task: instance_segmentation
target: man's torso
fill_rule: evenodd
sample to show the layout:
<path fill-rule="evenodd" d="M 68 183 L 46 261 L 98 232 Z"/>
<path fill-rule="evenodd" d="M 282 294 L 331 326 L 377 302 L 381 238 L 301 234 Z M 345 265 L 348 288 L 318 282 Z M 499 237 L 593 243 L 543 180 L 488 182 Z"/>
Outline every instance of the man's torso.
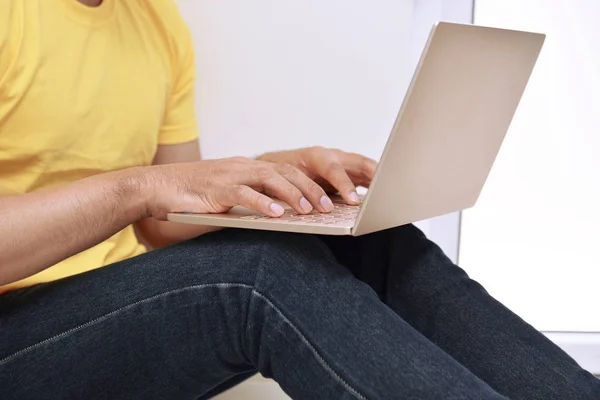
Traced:
<path fill-rule="evenodd" d="M 145 1 L 141 0 L 107 0 L 98 8 L 89 8 L 73 0 L 3 0 L 0 8 L 0 54 L 0 194 L 19 194 L 59 185 L 100 173 L 135 166 L 150 165 L 156 151 L 163 122 L 171 98 L 177 60 L 179 55 L 173 29 L 183 32 L 182 28 L 173 24 L 182 25 L 172 0 Z M 17 287 L 50 280 L 95 268 L 142 253 L 145 249 L 137 241 L 132 227 L 128 227 L 108 240 L 39 274 L 13 286 Z M 47 238 L 51 241 L 62 238 Z"/>

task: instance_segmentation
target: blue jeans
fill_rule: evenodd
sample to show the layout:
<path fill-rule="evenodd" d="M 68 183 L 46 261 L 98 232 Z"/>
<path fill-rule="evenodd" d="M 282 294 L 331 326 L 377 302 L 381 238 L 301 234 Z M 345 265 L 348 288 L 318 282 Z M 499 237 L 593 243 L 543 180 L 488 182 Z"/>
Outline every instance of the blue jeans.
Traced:
<path fill-rule="evenodd" d="M 77 276 L 0 295 L 0 399 L 197 399 L 210 397 L 257 372 L 275 379 L 293 399 L 552 399 L 569 400 L 600 399 L 600 382 L 543 336 L 491 297 L 414 227 L 409 225 L 361 237 L 331 237 L 234 230 L 220 231 Z"/>

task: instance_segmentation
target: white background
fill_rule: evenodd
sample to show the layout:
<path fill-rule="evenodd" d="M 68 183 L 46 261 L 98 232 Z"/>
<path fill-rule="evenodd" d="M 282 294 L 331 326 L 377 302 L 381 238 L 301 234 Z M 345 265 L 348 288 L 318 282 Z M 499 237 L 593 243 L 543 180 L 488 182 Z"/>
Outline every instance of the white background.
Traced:
<path fill-rule="evenodd" d="M 475 23 L 547 33 L 546 43 L 500 154 L 477 206 L 463 214 L 460 264 L 493 295 L 537 328 L 546 331 L 600 331 L 598 307 L 600 303 L 600 156 L 600 14 L 600 1 L 594 0 L 476 0 Z"/>
<path fill-rule="evenodd" d="M 197 93 L 202 149 L 205 157 L 210 158 L 237 155 L 255 156 L 267 151 L 314 145 L 337 147 L 379 158 L 397 113 L 410 77 L 408 53 L 412 0 L 381 0 L 374 2 L 354 0 L 252 0 L 178 0 L 179 5 L 193 33 L 197 54 L 198 84 Z"/>

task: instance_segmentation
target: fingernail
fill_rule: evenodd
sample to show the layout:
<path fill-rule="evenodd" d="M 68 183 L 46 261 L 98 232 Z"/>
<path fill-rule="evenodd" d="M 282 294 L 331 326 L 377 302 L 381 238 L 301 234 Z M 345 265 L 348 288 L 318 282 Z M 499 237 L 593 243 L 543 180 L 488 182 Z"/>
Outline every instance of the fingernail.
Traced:
<path fill-rule="evenodd" d="M 325 211 L 332 211 L 334 208 L 334 206 L 331 200 L 328 196 L 325 195 L 321 197 L 320 201 L 321 205 Z"/>
<path fill-rule="evenodd" d="M 305 198 L 303 196 L 300 201 L 300 205 L 304 212 L 309 212 L 313 210 L 313 208 L 309 201 Z"/>
<path fill-rule="evenodd" d="M 349 198 L 350 200 L 355 203 L 360 203 L 360 198 L 356 192 L 352 191 L 351 193 L 350 191 Z"/>
<path fill-rule="evenodd" d="M 282 215 L 284 212 L 284 208 L 278 204 L 276 203 L 272 203 L 270 207 L 271 211 L 278 216 Z"/>

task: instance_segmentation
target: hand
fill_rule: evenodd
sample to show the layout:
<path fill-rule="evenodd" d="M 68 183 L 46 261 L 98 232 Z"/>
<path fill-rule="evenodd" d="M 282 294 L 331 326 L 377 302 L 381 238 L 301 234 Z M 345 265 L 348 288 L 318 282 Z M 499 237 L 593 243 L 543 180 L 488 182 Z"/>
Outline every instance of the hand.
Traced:
<path fill-rule="evenodd" d="M 328 193 L 338 192 L 348 204 L 359 204 L 360 200 L 356 192 L 356 186 L 369 187 L 374 175 L 377 165 L 375 161 L 361 155 L 353 153 L 347 153 L 340 150 L 320 147 L 310 147 L 296 150 L 268 153 L 258 158 L 260 160 L 289 164 L 299 169 L 310 178 L 317 183 Z"/>
<path fill-rule="evenodd" d="M 278 163 L 249 159 L 242 157 L 186 163 L 159 165 L 140 169 L 136 178 L 144 200 L 147 215 L 165 221 L 169 212 L 221 213 L 226 212 L 236 205 L 241 205 L 273 217 L 281 216 L 285 212 L 283 208 L 262 192 L 266 192 L 286 202 L 296 211 L 304 214 L 316 209 L 322 212 L 327 212 L 333 210 L 333 204 L 321 186 L 308 177 L 298 168 L 286 163 Z"/>

